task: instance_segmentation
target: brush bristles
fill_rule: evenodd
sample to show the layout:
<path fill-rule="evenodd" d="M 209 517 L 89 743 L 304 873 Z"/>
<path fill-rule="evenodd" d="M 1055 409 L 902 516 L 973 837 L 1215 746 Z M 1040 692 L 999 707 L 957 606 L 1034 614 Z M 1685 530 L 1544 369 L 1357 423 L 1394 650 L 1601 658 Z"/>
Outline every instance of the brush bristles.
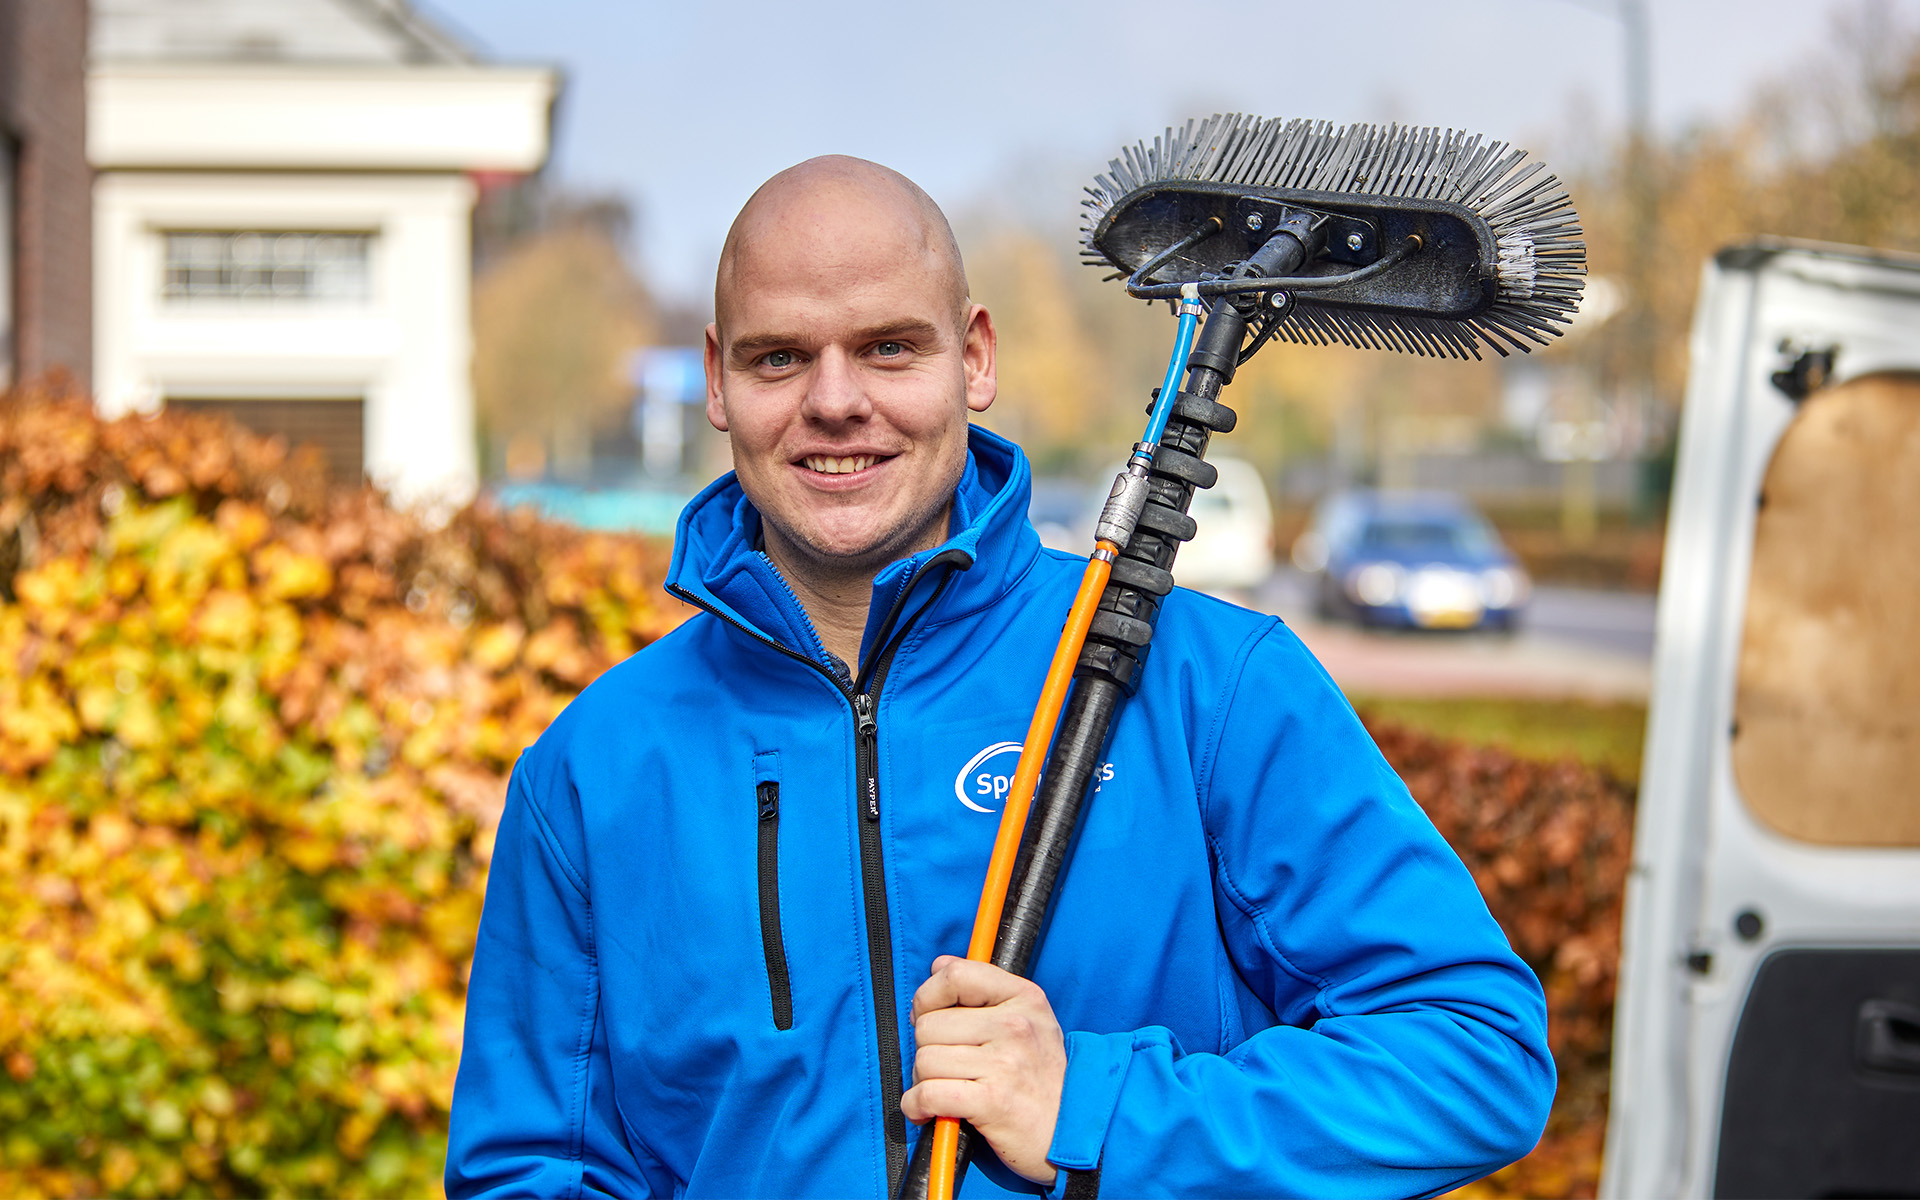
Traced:
<path fill-rule="evenodd" d="M 1350 125 L 1225 113 L 1127 148 L 1087 190 L 1083 255 L 1092 266 L 1115 266 L 1093 245 L 1092 234 L 1105 214 L 1139 189 L 1169 182 L 1198 181 L 1447 201 L 1468 207 L 1488 223 L 1497 238 L 1497 300 L 1489 310 L 1467 320 L 1389 315 L 1318 302 L 1304 292 L 1276 335 L 1301 343 L 1396 349 L 1417 354 L 1478 358 L 1481 340 L 1501 354 L 1546 345 L 1569 325 L 1581 291 L 1586 251 L 1569 197 L 1545 166 L 1501 142 L 1438 127 Z"/>

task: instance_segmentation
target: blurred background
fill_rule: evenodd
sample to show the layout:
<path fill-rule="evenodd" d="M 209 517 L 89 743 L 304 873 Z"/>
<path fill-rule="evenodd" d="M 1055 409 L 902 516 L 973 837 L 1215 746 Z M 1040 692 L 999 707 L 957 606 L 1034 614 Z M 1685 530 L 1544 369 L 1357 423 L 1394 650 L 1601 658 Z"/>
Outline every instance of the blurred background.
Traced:
<path fill-rule="evenodd" d="M 1248 421 L 1227 451 L 1254 467 L 1271 509 L 1270 527 L 1245 529 L 1217 571 L 1188 556 L 1186 582 L 1223 586 L 1312 624 L 1314 551 L 1288 562 L 1320 498 L 1353 487 L 1459 493 L 1482 512 L 1533 584 L 1511 628 L 1644 659 L 1650 644 L 1654 588 L 1697 266 L 1712 250 L 1760 231 L 1899 249 L 1913 240 L 1913 45 L 1920 5 L 1878 0 L 1733 9 L 1701 0 L 1477 0 L 1441 18 L 1417 5 L 1376 2 L 1335 19 L 1288 14 L 1332 47 L 1275 72 L 1223 73 L 1202 54 L 1158 54 L 1166 14 L 1155 8 L 977 7 L 963 15 L 825 7 L 801 19 L 781 6 L 688 9 L 570 4 L 101 0 L 87 14 L 85 112 L 74 65 L 19 44 L 67 93 L 16 136 L 21 216 L 17 374 L 61 364 L 93 392 L 100 413 L 208 410 L 321 449 L 337 478 L 373 480 L 402 500 L 464 501 L 479 490 L 584 526 L 667 534 L 683 500 L 726 465 L 725 444 L 700 415 L 697 346 L 710 310 L 710 268 L 731 215 L 756 184 L 781 166 L 822 151 L 868 155 L 919 179 L 954 216 L 977 295 L 1002 326 L 1001 398 L 984 423 L 1021 441 L 1037 464 L 1042 521 L 1077 545 L 1089 502 L 1158 370 L 1160 321 L 1075 262 L 1079 190 L 1125 142 L 1215 110 L 1460 126 L 1527 145 L 1565 177 L 1589 231 L 1593 276 L 1571 337 L 1547 354 L 1464 364 L 1291 346 L 1254 360 L 1235 390 Z M 1220 3 L 1183 17 L 1192 28 L 1255 30 L 1277 20 L 1265 5 Z"/>
<path fill-rule="evenodd" d="M 0 0 L 0 461 L 0 1054 L 17 1089 L 0 1093 L 0 1182 L 20 1194 L 390 1193 L 436 1189 L 465 967 L 506 770 L 577 688 L 686 614 L 657 590 L 666 542 L 682 504 L 729 463 L 700 406 L 712 265 L 733 213 L 768 174 L 820 152 L 873 157 L 922 183 L 954 220 L 974 291 L 1000 329 L 1000 398 L 981 422 L 1020 441 L 1037 466 L 1033 519 L 1054 544 L 1077 549 L 1161 370 L 1172 323 L 1077 262 L 1080 189 L 1126 144 L 1215 111 L 1464 128 L 1528 148 L 1561 175 L 1587 229 L 1591 276 L 1571 334 L 1546 353 L 1465 363 L 1277 344 L 1243 369 L 1230 397 L 1242 416 L 1179 580 L 1285 616 L 1348 691 L 1431 812 L 1470 794 L 1585 814 L 1587 889 L 1527 953 L 1564 977 L 1563 1108 L 1536 1158 L 1482 1186 L 1490 1194 L 1591 1195 L 1598 1177 L 1622 881 L 1655 651 L 1655 610 L 1695 294 L 1708 257 L 1759 234 L 1920 251 L 1920 0 L 1374 0 L 1323 9 L 1262 3 L 663 5 L 581 0 Z M 1559 866 L 1463 848 L 1492 899 L 1573 886 Z M 1416 595 L 1408 571 L 1448 562 L 1457 592 Z"/>

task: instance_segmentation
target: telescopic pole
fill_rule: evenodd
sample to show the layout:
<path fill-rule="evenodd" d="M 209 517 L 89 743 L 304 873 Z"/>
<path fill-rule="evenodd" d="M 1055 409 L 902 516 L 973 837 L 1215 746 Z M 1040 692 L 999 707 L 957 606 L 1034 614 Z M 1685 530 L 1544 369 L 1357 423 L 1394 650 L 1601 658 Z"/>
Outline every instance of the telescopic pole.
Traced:
<path fill-rule="evenodd" d="M 1132 514 L 1072 671 L 1073 686 L 1024 825 L 1003 903 L 991 903 L 999 872 L 991 870 L 980 916 L 997 909 L 998 925 L 989 962 L 1015 974 L 1027 974 L 1082 806 L 1122 701 L 1137 688 L 1160 603 L 1172 588 L 1171 565 L 1180 543 L 1191 538 L 1197 526 L 1187 514 L 1194 489 L 1211 486 L 1218 474 L 1203 458 L 1212 434 L 1232 430 L 1236 416 L 1215 398 L 1233 375 L 1249 323 L 1235 303 L 1260 304 L 1258 296 L 1216 299 L 1195 344 L 1186 321 L 1200 311 L 1197 296 L 1190 291 L 1183 301 L 1182 357 L 1177 352 L 1151 409 L 1147 434 L 1116 483 L 1098 532 L 1098 556 L 1117 541 L 1110 515 L 1123 498 L 1132 501 Z M 920 1139 L 901 1186 L 903 1200 L 952 1200 L 976 1134 L 966 1123 L 943 1120 Z M 1286 274 L 1306 252 L 1296 241 L 1299 253 L 1263 266 L 1271 274 Z M 1026 771 L 1041 714 L 1036 713 L 1019 770 Z M 984 946 L 977 921 L 974 950 Z M 1008 821 L 1003 815 L 1002 842 L 1008 842 Z M 1183 373 L 1188 387 L 1172 392 Z"/>

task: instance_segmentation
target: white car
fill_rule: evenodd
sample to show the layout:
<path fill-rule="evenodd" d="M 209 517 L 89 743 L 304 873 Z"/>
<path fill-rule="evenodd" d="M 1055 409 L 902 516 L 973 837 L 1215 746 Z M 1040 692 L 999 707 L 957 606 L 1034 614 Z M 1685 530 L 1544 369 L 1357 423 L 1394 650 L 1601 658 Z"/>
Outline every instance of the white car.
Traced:
<path fill-rule="evenodd" d="M 1224 457 L 1208 460 L 1218 470 L 1218 480 L 1211 489 L 1196 489 L 1188 511 L 1198 525 L 1196 536 L 1180 548 L 1171 570 L 1177 583 L 1200 590 L 1252 590 L 1267 580 L 1275 568 L 1272 506 L 1258 469 L 1243 460 Z M 1054 479 L 1036 479 L 1028 515 L 1044 545 L 1078 554 L 1088 553 L 1099 512 L 1108 497 L 1111 481 L 1091 485 Z"/>
<path fill-rule="evenodd" d="M 1276 568 L 1273 547 L 1273 512 L 1268 492 L 1257 468 L 1242 459 L 1224 457 L 1208 459 L 1218 470 L 1218 480 L 1211 489 L 1196 489 L 1188 512 L 1199 526 L 1195 537 L 1179 550 L 1171 570 L 1178 584 L 1200 590 L 1252 590 L 1266 581 Z"/>

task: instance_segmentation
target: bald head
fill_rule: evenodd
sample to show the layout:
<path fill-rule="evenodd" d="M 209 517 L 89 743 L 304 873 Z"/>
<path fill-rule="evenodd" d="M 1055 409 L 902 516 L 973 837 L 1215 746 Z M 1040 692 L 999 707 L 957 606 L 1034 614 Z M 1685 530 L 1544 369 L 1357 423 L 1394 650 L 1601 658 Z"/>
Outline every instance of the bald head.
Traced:
<path fill-rule="evenodd" d="M 716 278 L 716 320 L 705 332 L 708 421 L 728 435 L 737 483 L 761 518 L 766 552 L 798 590 L 833 652 L 857 659 L 875 572 L 893 560 L 938 545 L 946 536 L 955 489 L 968 463 L 971 412 L 985 412 L 996 395 L 995 332 L 987 309 L 971 302 L 950 226 L 926 193 L 895 172 L 855 158 L 813 158 L 772 178 L 751 197 L 728 234 Z"/>
<path fill-rule="evenodd" d="M 731 226 L 720 256 L 715 285 L 715 318 L 725 338 L 734 296 L 762 280 L 796 270 L 859 275 L 859 263 L 877 256 L 925 270 L 950 297 L 955 320 L 964 325 L 968 311 L 968 289 L 959 249 L 946 216 L 925 192 L 900 173 L 863 159 L 830 154 L 805 161 L 774 175 L 751 196 Z"/>

